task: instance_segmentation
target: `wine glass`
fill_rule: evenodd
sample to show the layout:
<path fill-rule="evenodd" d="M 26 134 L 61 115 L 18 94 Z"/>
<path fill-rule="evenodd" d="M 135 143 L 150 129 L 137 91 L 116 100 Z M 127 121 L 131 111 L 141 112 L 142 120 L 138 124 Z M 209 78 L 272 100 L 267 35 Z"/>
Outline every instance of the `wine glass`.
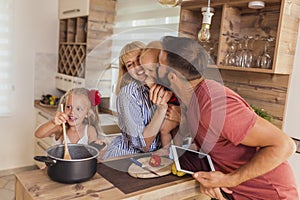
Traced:
<path fill-rule="evenodd" d="M 243 49 L 242 41 L 241 39 L 237 39 L 235 40 L 237 45 L 236 55 L 235 62 L 235 66 L 242 66 Z"/>
<path fill-rule="evenodd" d="M 253 59 L 253 55 L 252 50 L 254 49 L 250 50 L 250 48 L 248 46 L 249 40 L 251 40 L 254 38 L 251 36 L 245 36 L 244 39 L 244 47 L 241 54 L 241 63 L 240 61 L 241 67 L 246 67 L 248 68 L 252 66 Z"/>
<path fill-rule="evenodd" d="M 271 69 L 272 65 L 271 66 L 272 62 L 272 58 L 269 52 L 269 48 L 268 50 L 270 44 L 269 44 L 272 40 L 273 42 L 273 38 L 268 38 L 264 39 L 265 41 L 264 50 L 263 54 L 258 57 L 257 62 L 257 66 L 263 69 Z"/>
<path fill-rule="evenodd" d="M 208 57 L 208 64 L 213 65 L 217 64 L 216 63 L 217 58 L 218 42 L 219 41 L 214 40 L 209 40 L 205 42 L 199 42 L 204 49 L 206 50 Z"/>
<path fill-rule="evenodd" d="M 226 55 L 225 56 L 224 60 L 224 64 L 228 66 L 235 66 L 236 62 L 236 43 L 235 41 L 231 41 Z"/>

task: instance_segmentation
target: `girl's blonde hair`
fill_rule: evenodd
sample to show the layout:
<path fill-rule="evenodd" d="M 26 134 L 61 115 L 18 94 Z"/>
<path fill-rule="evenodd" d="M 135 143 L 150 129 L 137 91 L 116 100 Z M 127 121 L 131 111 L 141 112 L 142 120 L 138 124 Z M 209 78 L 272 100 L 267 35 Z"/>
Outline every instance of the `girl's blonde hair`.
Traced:
<path fill-rule="evenodd" d="M 154 58 L 158 64 L 159 57 L 158 59 L 161 49 L 162 51 L 162 45 L 161 41 L 152 41 L 150 42 L 149 42 L 141 52 L 140 56 L 140 60 L 144 58 L 143 57 L 149 54 L 149 52 L 151 56 L 152 55 L 156 56 L 156 58 Z"/>
<path fill-rule="evenodd" d="M 89 92 L 91 91 L 85 88 L 73 88 L 68 91 L 61 97 L 59 105 L 63 104 L 64 108 L 69 95 L 74 94 L 81 94 L 85 96 L 86 96 L 87 99 L 89 104 L 89 108 L 88 110 L 87 117 L 83 120 L 83 124 L 88 125 L 94 126 L 97 132 L 97 134 L 98 136 L 101 131 L 99 123 L 99 116 L 98 107 L 93 105 L 92 104 L 89 98 Z M 60 111 L 60 106 L 58 107 L 58 111 Z M 68 129 L 68 124 L 66 124 L 66 125 Z"/>
<path fill-rule="evenodd" d="M 128 71 L 125 64 L 124 60 L 125 56 L 134 51 L 142 51 L 145 46 L 145 44 L 139 41 L 134 41 L 132 42 L 127 44 L 121 49 L 119 59 L 119 71 L 117 83 L 116 92 L 117 96 L 119 93 L 121 88 L 123 87 L 133 80 L 133 78 L 127 73 Z"/>

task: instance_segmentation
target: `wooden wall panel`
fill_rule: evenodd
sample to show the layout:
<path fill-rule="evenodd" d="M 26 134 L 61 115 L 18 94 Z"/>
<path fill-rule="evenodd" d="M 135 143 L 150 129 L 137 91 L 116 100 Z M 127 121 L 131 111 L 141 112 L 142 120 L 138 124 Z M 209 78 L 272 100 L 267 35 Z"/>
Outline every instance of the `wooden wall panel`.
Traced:
<path fill-rule="evenodd" d="M 287 89 L 289 81 L 289 75 L 267 74 L 264 73 L 246 72 L 227 70 L 207 69 L 205 75 L 207 78 L 216 80 L 222 82 L 223 84 L 236 92 L 245 99 L 248 103 L 264 109 L 267 112 L 273 116 L 274 120 L 274 124 L 280 128 L 282 127 L 282 125 L 286 100 Z"/>

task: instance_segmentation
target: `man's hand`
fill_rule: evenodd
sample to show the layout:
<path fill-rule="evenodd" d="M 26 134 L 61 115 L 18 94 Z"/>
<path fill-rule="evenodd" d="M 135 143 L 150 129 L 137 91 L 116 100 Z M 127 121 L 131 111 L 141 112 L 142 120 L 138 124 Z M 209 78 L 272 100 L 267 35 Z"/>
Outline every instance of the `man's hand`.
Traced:
<path fill-rule="evenodd" d="M 203 193 L 213 198 L 215 198 L 221 200 L 226 200 L 222 195 L 220 187 L 222 187 L 222 190 L 226 193 L 230 194 L 233 192 L 225 187 L 232 187 L 236 185 L 231 185 L 230 180 L 228 184 L 226 175 L 221 172 L 217 171 L 214 171 L 210 172 L 197 172 L 192 176 L 201 184 L 200 189 L 200 193 Z"/>

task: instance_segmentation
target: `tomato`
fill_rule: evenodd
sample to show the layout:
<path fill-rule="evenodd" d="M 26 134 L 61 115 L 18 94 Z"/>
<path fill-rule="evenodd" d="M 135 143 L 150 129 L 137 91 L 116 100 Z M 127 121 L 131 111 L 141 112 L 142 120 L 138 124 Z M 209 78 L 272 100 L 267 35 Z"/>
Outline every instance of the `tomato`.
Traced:
<path fill-rule="evenodd" d="M 156 155 L 152 155 L 149 161 L 149 165 L 153 167 L 158 167 L 160 165 L 161 161 L 161 160 L 160 156 Z"/>

